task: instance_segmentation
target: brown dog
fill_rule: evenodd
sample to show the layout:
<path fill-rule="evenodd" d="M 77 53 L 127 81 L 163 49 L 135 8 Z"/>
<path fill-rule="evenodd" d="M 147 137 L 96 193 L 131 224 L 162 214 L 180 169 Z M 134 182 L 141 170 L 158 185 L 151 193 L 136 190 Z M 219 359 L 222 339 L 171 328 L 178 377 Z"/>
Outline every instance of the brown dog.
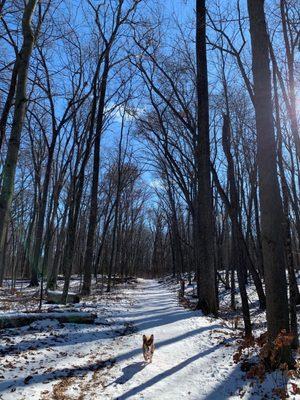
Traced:
<path fill-rule="evenodd" d="M 154 344 L 154 336 L 153 334 L 150 336 L 143 335 L 143 353 L 145 361 L 151 363 L 155 347 Z"/>

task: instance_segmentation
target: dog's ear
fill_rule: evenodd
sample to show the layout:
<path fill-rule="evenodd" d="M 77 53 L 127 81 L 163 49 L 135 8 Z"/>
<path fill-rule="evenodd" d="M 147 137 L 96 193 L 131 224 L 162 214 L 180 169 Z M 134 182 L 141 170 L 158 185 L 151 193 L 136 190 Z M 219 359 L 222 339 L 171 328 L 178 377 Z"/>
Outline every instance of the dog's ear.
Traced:
<path fill-rule="evenodd" d="M 143 342 L 145 343 L 147 340 L 147 338 L 145 334 L 143 336 Z"/>
<path fill-rule="evenodd" d="M 150 337 L 150 342 L 152 343 L 154 340 L 154 336 L 152 333 Z"/>

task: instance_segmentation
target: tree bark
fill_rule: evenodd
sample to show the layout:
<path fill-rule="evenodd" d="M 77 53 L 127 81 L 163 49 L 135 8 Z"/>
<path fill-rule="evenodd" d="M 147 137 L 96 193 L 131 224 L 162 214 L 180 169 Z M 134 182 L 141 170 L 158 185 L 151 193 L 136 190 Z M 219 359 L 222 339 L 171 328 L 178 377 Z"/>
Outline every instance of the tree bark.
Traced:
<path fill-rule="evenodd" d="M 264 0 L 248 0 L 248 9 L 250 20 L 250 31 L 252 50 L 252 67 L 254 83 L 254 99 L 257 135 L 259 190 L 261 210 L 261 227 L 266 293 L 266 311 L 268 332 L 271 339 L 275 338 L 282 329 L 289 331 L 289 314 L 284 254 L 283 225 L 284 219 L 277 175 L 276 152 L 273 118 L 273 113 L 268 41 L 267 31 L 264 10 Z M 290 354 L 288 349 L 283 359 L 290 362 Z"/>
<path fill-rule="evenodd" d="M 8 226 L 9 216 L 12 201 L 13 197 L 15 176 L 18 159 L 20 144 L 21 134 L 24 122 L 27 101 L 26 94 L 29 64 L 35 40 L 31 25 L 31 21 L 33 16 L 37 0 L 29 0 L 26 5 L 24 10 L 22 22 L 23 43 L 18 56 L 18 72 L 16 88 L 15 103 L 13 119 L 11 131 L 6 158 L 3 170 L 3 176 L 2 187 L 0 195 L 0 263 L 3 259 L 2 254 L 3 253 L 5 237 Z M 0 270 L 4 270 L 4 265 L 0 265 Z"/>
<path fill-rule="evenodd" d="M 197 116 L 197 126 L 195 150 L 196 185 L 195 208 L 195 252 L 197 267 L 197 274 L 198 294 L 199 298 L 198 307 L 202 309 L 205 314 L 211 313 L 216 314 L 217 310 L 215 283 L 214 247 L 213 199 L 210 172 L 210 154 L 209 131 L 209 108 L 207 67 L 206 44 L 206 13 L 205 0 L 196 0 L 196 48 L 197 70 L 197 97 L 198 101 Z"/>
<path fill-rule="evenodd" d="M 82 295 L 89 295 L 91 290 L 91 284 L 93 260 L 95 231 L 97 226 L 98 202 L 99 169 L 100 167 L 100 144 L 103 127 L 103 123 L 105 103 L 106 92 L 109 69 L 109 47 L 107 51 L 101 83 L 100 96 L 97 114 L 96 133 L 94 145 L 93 174 L 90 202 L 90 208 L 89 223 L 85 256 L 84 261 L 84 271 L 83 284 L 81 292 Z M 97 84 L 95 80 L 95 86 Z M 95 92 L 94 96 L 96 96 Z M 93 129 L 92 125 L 91 129 Z"/>
<path fill-rule="evenodd" d="M 229 116 L 224 114 L 223 117 L 223 122 L 222 143 L 228 166 L 228 172 L 227 172 L 230 190 L 230 199 L 233 212 L 232 219 L 232 230 L 233 252 L 232 258 L 233 262 L 232 269 L 236 268 L 242 305 L 242 309 L 245 331 L 245 336 L 250 336 L 252 333 L 249 305 L 244 276 L 246 272 L 244 255 L 243 250 L 243 245 L 240 243 L 239 226 L 238 218 L 240 209 L 238 201 L 238 197 L 234 173 L 234 163 L 230 148 L 231 137 L 230 130 L 230 123 Z"/>

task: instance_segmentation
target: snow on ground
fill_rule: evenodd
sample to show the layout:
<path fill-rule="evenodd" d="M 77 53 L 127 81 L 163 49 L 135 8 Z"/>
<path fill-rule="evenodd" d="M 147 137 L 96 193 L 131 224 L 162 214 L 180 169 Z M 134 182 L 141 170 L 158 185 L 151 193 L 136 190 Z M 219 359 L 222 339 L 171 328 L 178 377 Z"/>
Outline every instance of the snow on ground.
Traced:
<path fill-rule="evenodd" d="M 42 320 L 22 328 L 3 331 L 0 336 L 0 399 L 7 400 L 29 399 L 48 400 L 128 399 L 163 400 L 189 399 L 193 400 L 244 399 L 275 398 L 271 390 L 286 382 L 281 373 L 271 374 L 263 384 L 245 378 L 240 366 L 233 363 L 233 355 L 236 350 L 239 333 L 222 320 L 203 316 L 200 311 L 192 311 L 179 305 L 176 292 L 162 282 L 138 279 L 138 285 L 127 285 L 109 294 L 99 294 L 95 293 L 77 306 L 78 310 L 96 312 L 98 317 L 94 325 L 60 324 L 54 320 Z M 142 336 L 144 334 L 154 334 L 156 348 L 152 364 L 145 364 L 142 355 Z"/>

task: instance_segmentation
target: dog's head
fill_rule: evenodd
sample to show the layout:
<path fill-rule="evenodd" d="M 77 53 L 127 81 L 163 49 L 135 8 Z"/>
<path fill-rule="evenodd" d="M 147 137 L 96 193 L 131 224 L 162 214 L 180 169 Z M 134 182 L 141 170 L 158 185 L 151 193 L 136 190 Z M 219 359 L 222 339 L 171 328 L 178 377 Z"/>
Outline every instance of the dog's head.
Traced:
<path fill-rule="evenodd" d="M 143 335 L 143 342 L 144 346 L 148 347 L 147 348 L 151 346 L 153 344 L 154 340 L 154 335 L 152 334 L 149 336 Z"/>

